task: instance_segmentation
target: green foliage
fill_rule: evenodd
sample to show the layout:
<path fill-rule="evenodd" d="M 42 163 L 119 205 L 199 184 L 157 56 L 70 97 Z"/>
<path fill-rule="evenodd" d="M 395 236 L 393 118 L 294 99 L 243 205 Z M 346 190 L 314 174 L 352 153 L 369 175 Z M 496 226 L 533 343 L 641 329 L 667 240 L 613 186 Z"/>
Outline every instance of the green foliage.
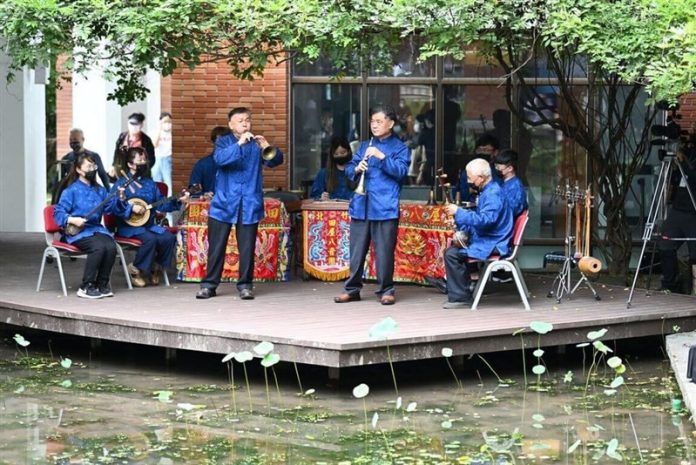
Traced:
<path fill-rule="evenodd" d="M 300 60 L 313 61 L 325 56 L 334 64 L 337 75 L 355 71 L 357 62 L 376 69 L 391 67 L 390 59 L 406 36 L 418 35 L 414 46 L 420 49 L 422 58 L 450 55 L 460 59 L 473 50 L 491 59 L 501 59 L 496 49 L 522 54 L 539 45 L 556 54 L 577 53 L 588 57 L 590 65 L 616 74 L 628 82 L 646 82 L 656 98 L 671 98 L 693 89 L 696 66 L 696 5 L 694 0 L 639 0 L 635 1 L 565 0 L 534 2 L 519 0 L 407 0 L 334 2 L 315 0 L 228 0 L 221 2 L 198 0 L 144 0 L 108 2 L 101 0 L 4 0 L 0 5 L 0 35 L 6 39 L 5 49 L 12 59 L 14 70 L 51 63 L 61 54 L 71 55 L 66 68 L 81 72 L 103 63 L 118 87 L 110 97 L 123 104 L 143 97 L 148 92 L 141 78 L 148 67 L 169 76 L 177 66 L 195 67 L 209 61 L 226 61 L 234 75 L 243 78 L 258 76 L 268 64 L 297 56 Z"/>

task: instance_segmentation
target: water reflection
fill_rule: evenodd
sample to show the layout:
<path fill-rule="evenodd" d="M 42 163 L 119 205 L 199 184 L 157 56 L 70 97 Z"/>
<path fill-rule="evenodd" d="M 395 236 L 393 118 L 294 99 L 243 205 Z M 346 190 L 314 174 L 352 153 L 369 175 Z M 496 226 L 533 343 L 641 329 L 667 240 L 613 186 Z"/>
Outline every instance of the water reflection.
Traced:
<path fill-rule="evenodd" d="M 305 389 L 315 389 L 314 394 L 302 395 L 291 373 L 281 377 L 281 385 L 266 384 L 261 370 L 251 373 L 248 392 L 241 368 L 236 370 L 235 387 L 228 382 L 223 364 L 206 374 L 188 372 L 178 373 L 140 363 L 131 364 L 75 357 L 72 367 L 65 369 L 57 357 L 30 351 L 28 358 L 8 343 L 0 349 L 0 464 L 313 464 L 410 463 L 433 464 L 630 463 L 673 464 L 692 463 L 692 426 L 682 411 L 670 411 L 676 388 L 668 365 L 660 360 L 631 360 L 625 384 L 613 397 L 602 392 L 611 380 L 611 373 L 593 372 L 586 395 L 585 390 L 589 367 L 566 362 L 563 370 L 549 368 L 551 375 L 533 389 L 522 390 L 522 376 L 512 376 L 501 383 L 482 366 L 458 368 L 459 387 L 441 359 L 441 371 L 434 370 L 399 385 L 400 398 L 396 398 L 387 373 L 386 382 L 374 381 L 364 403 L 351 395 L 352 386 L 366 380 L 345 381 L 351 386 L 335 390 L 325 387 L 320 376 L 301 379 Z M 514 371 L 519 358 L 511 355 L 491 362 L 499 372 Z M 573 368 L 570 383 L 566 368 Z M 397 375 L 405 370 L 397 365 Z"/>

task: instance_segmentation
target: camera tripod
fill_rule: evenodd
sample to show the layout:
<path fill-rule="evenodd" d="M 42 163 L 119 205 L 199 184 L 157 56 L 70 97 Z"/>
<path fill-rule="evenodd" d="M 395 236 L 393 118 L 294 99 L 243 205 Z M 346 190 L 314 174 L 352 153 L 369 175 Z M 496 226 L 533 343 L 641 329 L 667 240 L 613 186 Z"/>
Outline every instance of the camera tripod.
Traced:
<path fill-rule="evenodd" d="M 578 208 L 576 203 L 585 199 L 585 193 L 581 191 L 577 185 L 573 189 L 567 183 L 564 191 L 560 186 L 556 188 L 556 196 L 566 199 L 566 217 L 564 247 L 564 256 L 559 255 L 547 254 L 544 258 L 546 262 L 548 260 L 553 262 L 562 263 L 560 271 L 554 279 L 552 285 L 547 297 L 551 298 L 555 296 L 557 302 L 560 303 L 564 297 L 570 298 L 583 283 L 587 285 L 596 300 L 602 300 L 584 272 L 578 268 L 579 278 L 575 285 L 572 284 L 572 268 L 577 266 L 579 257 L 571 251 L 573 241 L 576 240 L 576 236 L 572 235 L 572 226 L 571 221 L 574 208 Z"/>
<path fill-rule="evenodd" d="M 635 290 L 635 288 L 643 259 L 648 243 L 653 237 L 653 232 L 660 212 L 666 213 L 666 194 L 673 170 L 673 163 L 679 170 L 683 180 L 688 180 L 680 162 L 673 151 L 663 155 L 657 181 L 651 202 L 642 237 L 642 246 L 641 251 L 627 301 L 627 308 L 630 308 Z M 652 275 L 656 245 L 652 248 L 651 257 L 651 262 L 649 268 L 649 274 L 646 289 L 646 295 L 649 295 L 650 283 Z M 693 207 L 696 209 L 696 201 L 687 181 L 685 185 Z M 696 241 L 696 238 L 671 238 L 663 240 L 684 241 Z"/>

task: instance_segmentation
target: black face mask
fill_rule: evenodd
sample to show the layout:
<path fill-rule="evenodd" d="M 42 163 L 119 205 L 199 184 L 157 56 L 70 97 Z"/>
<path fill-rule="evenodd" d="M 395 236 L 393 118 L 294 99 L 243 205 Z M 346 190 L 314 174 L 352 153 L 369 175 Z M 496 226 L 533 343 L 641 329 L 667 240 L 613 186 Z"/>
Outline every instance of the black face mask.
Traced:
<path fill-rule="evenodd" d="M 73 151 L 77 153 L 81 148 L 81 143 L 79 142 L 70 142 L 70 146 Z"/>
<path fill-rule="evenodd" d="M 146 164 L 137 164 L 136 167 L 136 176 L 141 177 L 146 175 L 148 171 L 148 165 Z"/>
<path fill-rule="evenodd" d="M 342 157 L 335 157 L 333 158 L 334 162 L 338 165 L 344 165 L 348 163 L 352 158 L 351 154 L 346 156 Z"/>
<path fill-rule="evenodd" d="M 87 180 L 91 183 L 96 182 L 97 170 L 93 170 L 91 171 L 87 171 L 84 175 Z"/>

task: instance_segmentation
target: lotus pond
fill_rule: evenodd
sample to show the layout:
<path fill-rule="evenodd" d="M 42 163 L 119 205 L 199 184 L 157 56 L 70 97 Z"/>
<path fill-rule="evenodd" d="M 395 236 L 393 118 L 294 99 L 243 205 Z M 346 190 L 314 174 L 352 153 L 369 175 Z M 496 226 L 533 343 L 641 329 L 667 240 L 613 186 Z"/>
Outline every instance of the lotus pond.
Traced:
<path fill-rule="evenodd" d="M 421 362 L 344 370 L 339 387 L 328 387 L 325 370 L 280 362 L 269 344 L 250 347 L 248 352 L 223 356 L 180 352 L 175 367 L 166 364 L 161 349 L 105 342 L 96 353 L 83 339 L 5 329 L 0 342 L 0 465 L 49 464 L 260 464 L 336 464 L 340 465 L 383 464 L 676 464 L 694 463 L 694 428 L 680 401 L 680 394 L 658 338 L 613 342 L 605 330 L 588 334 L 588 343 L 556 349 L 515 351 L 456 360 L 445 346 L 441 358 Z"/>

